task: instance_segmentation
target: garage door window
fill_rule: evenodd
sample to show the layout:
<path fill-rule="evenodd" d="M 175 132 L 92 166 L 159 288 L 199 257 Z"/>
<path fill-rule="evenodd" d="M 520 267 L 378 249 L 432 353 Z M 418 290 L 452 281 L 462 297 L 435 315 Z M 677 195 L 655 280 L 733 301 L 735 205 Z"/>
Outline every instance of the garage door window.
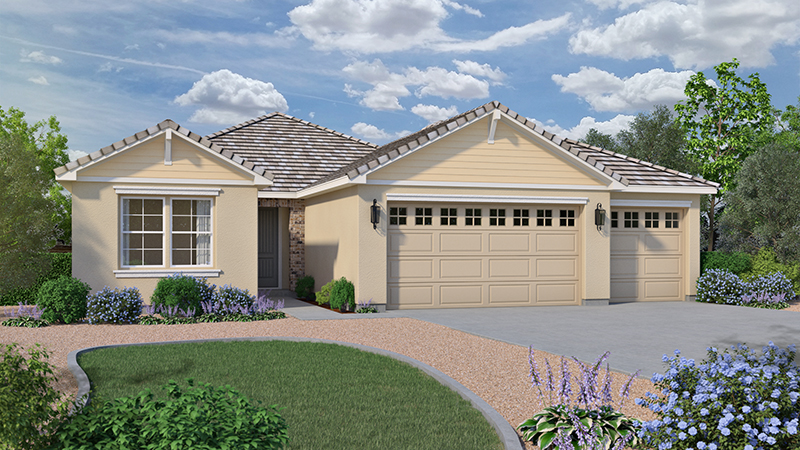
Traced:
<path fill-rule="evenodd" d="M 677 229 L 678 227 L 679 213 L 675 212 L 669 212 L 665 213 L 665 228 L 673 228 Z"/>
<path fill-rule="evenodd" d="M 482 213 L 481 209 L 477 209 L 467 208 L 465 212 L 465 225 L 470 226 L 481 226 L 481 217 Z"/>
<path fill-rule="evenodd" d="M 505 220 L 506 210 L 504 209 L 490 209 L 490 221 L 489 226 L 506 226 L 506 218 Z"/>
<path fill-rule="evenodd" d="M 624 228 L 639 228 L 638 221 L 638 212 L 632 212 L 628 211 L 624 213 Z"/>
<path fill-rule="evenodd" d="M 659 228 L 659 212 L 645 212 L 645 228 Z"/>
<path fill-rule="evenodd" d="M 440 224 L 444 226 L 457 226 L 457 208 L 441 208 L 440 215 Z"/>
<path fill-rule="evenodd" d="M 559 223 L 561 227 L 567 226 L 571 227 L 575 226 L 575 210 L 560 210 L 560 221 Z"/>
<path fill-rule="evenodd" d="M 416 225 L 432 225 L 432 208 L 415 208 L 416 213 L 415 222 Z"/>
<path fill-rule="evenodd" d="M 614 211 L 615 212 L 611 212 L 611 228 L 618 228 L 618 212 Z"/>
<path fill-rule="evenodd" d="M 390 225 L 407 225 L 407 208 L 403 207 L 391 207 L 390 210 L 390 215 L 389 219 Z"/>
<path fill-rule="evenodd" d="M 552 210 L 546 210 L 538 209 L 537 212 L 537 226 L 552 226 Z"/>
<path fill-rule="evenodd" d="M 529 226 L 529 209 L 514 209 L 514 213 L 513 226 Z"/>

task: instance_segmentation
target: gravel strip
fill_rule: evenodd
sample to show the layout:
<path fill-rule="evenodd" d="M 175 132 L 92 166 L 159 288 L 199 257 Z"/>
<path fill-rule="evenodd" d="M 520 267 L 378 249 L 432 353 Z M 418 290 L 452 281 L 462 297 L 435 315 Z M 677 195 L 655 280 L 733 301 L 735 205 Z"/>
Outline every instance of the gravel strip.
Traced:
<path fill-rule="evenodd" d="M 76 395 L 78 390 L 77 382 L 67 368 L 67 356 L 71 351 L 102 345 L 240 337 L 285 336 L 326 339 L 370 346 L 402 354 L 434 367 L 457 381 L 480 397 L 497 411 L 514 427 L 541 409 L 538 403 L 536 390 L 531 387 L 530 380 L 527 348 L 481 337 L 411 318 L 377 318 L 369 320 L 326 320 L 304 321 L 289 317 L 272 321 L 213 323 L 182 325 L 93 325 L 84 324 L 57 325 L 36 329 L 16 327 L 0 327 L 0 342 L 6 344 L 16 342 L 27 348 L 36 343 L 42 344 L 50 353 L 50 361 L 57 369 L 57 389 L 72 396 Z M 634 404 L 633 398 L 644 398 L 645 392 L 655 390 L 650 380 L 640 378 L 633 382 L 629 399 L 621 410 L 627 416 L 651 421 L 656 415 Z M 540 373 L 544 372 L 546 357 L 553 368 L 556 381 L 560 375 L 559 356 L 535 351 Z M 629 377 L 612 371 L 612 391 L 617 399 L 620 388 Z M 581 373 L 573 361 L 568 365 L 574 377 Z M 573 392 L 577 391 L 573 380 Z M 529 449 L 537 448 L 528 444 Z"/>

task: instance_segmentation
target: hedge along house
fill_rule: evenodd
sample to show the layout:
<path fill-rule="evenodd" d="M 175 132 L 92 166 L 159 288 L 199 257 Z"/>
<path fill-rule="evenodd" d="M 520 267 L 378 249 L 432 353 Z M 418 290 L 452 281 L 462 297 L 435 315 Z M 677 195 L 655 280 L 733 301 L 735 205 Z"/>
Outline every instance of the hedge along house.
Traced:
<path fill-rule="evenodd" d="M 368 300 L 387 309 L 596 304 L 631 301 L 683 301 L 695 296 L 695 281 L 699 274 L 700 196 L 718 191 L 715 183 L 581 143 L 557 137 L 499 103 L 491 102 L 388 144 L 376 146 L 284 114 L 272 113 L 202 138 L 169 120 L 56 170 L 57 180 L 73 194 L 73 274 L 98 289 L 104 286 L 137 286 L 147 299 L 161 276 L 181 272 L 255 291 L 262 288 L 291 289 L 302 275 L 314 276 L 317 287 L 342 275 L 355 283 L 357 300 Z"/>

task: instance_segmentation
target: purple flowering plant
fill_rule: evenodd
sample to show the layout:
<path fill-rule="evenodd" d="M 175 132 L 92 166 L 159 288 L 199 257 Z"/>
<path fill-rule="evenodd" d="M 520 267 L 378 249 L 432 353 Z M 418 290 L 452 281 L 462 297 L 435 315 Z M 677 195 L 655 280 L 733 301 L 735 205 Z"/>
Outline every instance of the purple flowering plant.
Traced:
<path fill-rule="evenodd" d="M 697 279 L 697 302 L 704 302 L 775 309 L 782 309 L 788 306 L 787 302 L 795 297 L 792 283 L 783 273 L 777 272 L 753 278 L 748 282 L 744 281 L 735 274 L 725 269 L 710 269 Z"/>
<path fill-rule="evenodd" d="M 145 305 L 144 310 L 145 317 L 140 318 L 139 323 L 148 325 L 155 324 L 179 324 L 211 322 L 220 322 L 266 320 L 285 317 L 285 313 L 280 311 L 284 306 L 284 300 L 273 301 L 268 297 L 269 293 L 261 293 L 256 297 L 251 296 L 248 291 L 225 285 L 219 290 L 223 293 L 215 292 L 207 299 L 200 302 L 200 310 L 196 311 L 192 308 L 182 309 L 177 306 L 157 305 Z M 159 314 L 160 318 L 154 315 Z"/>
<path fill-rule="evenodd" d="M 43 311 L 42 309 L 35 305 L 29 306 L 23 304 L 23 302 L 19 302 L 17 311 L 11 311 L 11 318 L 2 322 L 2 326 L 12 326 L 34 328 L 44 327 L 50 324 L 41 318 Z"/>
<path fill-rule="evenodd" d="M 542 450 L 553 449 L 606 450 L 611 449 L 620 450 L 629 444 L 634 446 L 637 442 L 637 433 L 638 421 L 628 418 L 613 408 L 610 368 L 606 364 L 606 371 L 601 386 L 599 381 L 602 365 L 611 352 L 606 352 L 597 359 L 593 365 L 589 366 L 573 357 L 581 372 L 581 377 L 575 377 L 577 392 L 574 404 L 572 402 L 572 377 L 566 358 L 561 357 L 560 366 L 560 379 L 556 380 L 550 363 L 545 358 L 545 370 L 543 376 L 540 375 L 532 346 L 529 352 L 529 360 L 531 383 L 538 391 L 538 401 L 541 408 L 543 398 L 547 398 L 550 405 L 516 427 L 523 432 L 523 439 L 534 442 Z M 629 395 L 631 384 L 639 372 L 637 370 L 620 389 L 620 409 Z M 553 404 L 554 396 L 558 404 Z M 547 393 L 542 393 L 542 386 Z"/>
<path fill-rule="evenodd" d="M 89 324 L 131 324 L 136 322 L 142 311 L 142 298 L 137 288 L 133 287 L 116 288 L 112 289 L 106 285 L 103 289 L 95 294 L 88 296 L 87 301 L 87 317 Z"/>
<path fill-rule="evenodd" d="M 648 392 L 645 399 L 635 399 L 637 404 L 649 408 L 658 415 L 659 419 L 643 423 L 639 436 L 641 442 L 652 448 L 671 449 L 725 450 L 729 449 L 760 450 L 799 449 L 800 445 L 799 423 L 800 407 L 797 402 L 800 395 L 798 366 L 794 364 L 795 348 L 791 345 L 784 351 L 771 342 L 762 349 L 762 355 L 758 355 L 742 343 L 732 348 L 732 353 L 720 352 L 714 347 L 708 348 L 708 357 L 697 366 L 694 360 L 681 357 L 677 349 L 673 358 L 662 357 L 669 367 L 665 375 L 654 373 L 652 380 L 661 390 L 661 396 Z"/>
<path fill-rule="evenodd" d="M 372 304 L 372 299 L 366 301 L 357 301 L 357 305 L 355 311 L 357 313 L 378 313 L 377 309 Z"/>

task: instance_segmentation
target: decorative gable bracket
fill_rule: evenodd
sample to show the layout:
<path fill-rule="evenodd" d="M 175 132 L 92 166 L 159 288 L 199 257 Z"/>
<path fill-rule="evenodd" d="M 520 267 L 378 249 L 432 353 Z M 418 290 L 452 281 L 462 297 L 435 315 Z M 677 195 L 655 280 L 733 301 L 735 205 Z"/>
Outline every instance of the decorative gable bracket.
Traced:
<path fill-rule="evenodd" d="M 487 143 L 490 144 L 494 144 L 494 140 L 498 121 L 500 120 L 501 116 L 501 110 L 495 109 L 492 114 L 491 120 L 489 124 L 489 131 Z"/>

